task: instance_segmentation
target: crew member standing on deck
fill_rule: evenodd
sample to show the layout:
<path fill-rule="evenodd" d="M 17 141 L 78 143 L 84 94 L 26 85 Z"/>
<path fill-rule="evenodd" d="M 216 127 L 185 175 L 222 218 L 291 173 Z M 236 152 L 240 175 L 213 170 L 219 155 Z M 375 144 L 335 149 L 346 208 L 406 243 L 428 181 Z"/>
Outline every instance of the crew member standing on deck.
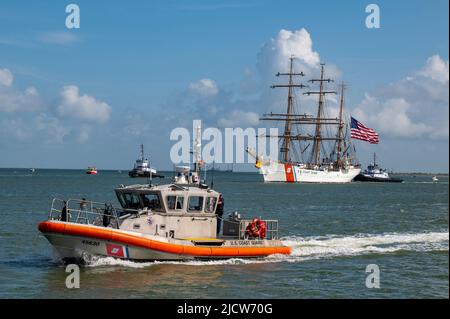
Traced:
<path fill-rule="evenodd" d="M 65 201 L 63 201 L 64 206 L 63 207 L 61 211 L 61 216 L 60 220 L 65 222 L 68 221 L 67 216 L 67 202 Z"/>
<path fill-rule="evenodd" d="M 222 218 L 224 211 L 224 200 L 222 194 L 220 194 L 216 210 L 216 215 L 218 216 L 217 225 L 217 234 L 221 233 L 220 232 L 222 220 Z"/>

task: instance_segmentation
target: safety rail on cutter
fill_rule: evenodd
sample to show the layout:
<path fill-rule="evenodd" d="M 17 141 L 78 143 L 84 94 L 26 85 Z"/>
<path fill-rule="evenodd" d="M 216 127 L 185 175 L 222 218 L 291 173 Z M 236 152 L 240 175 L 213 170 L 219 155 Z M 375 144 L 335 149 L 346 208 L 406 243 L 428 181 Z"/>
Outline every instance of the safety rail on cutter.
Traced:
<path fill-rule="evenodd" d="M 266 226 L 266 235 L 264 239 L 273 240 L 278 239 L 278 220 L 271 220 L 261 219 L 261 221 L 265 222 Z M 239 221 L 239 239 L 249 239 L 249 238 L 246 232 L 247 226 L 253 221 L 251 220 L 243 220 L 245 219 Z M 255 238 L 253 239 L 257 239 L 259 238 Z"/>
<path fill-rule="evenodd" d="M 108 227 L 119 228 L 120 222 L 120 217 L 115 207 L 110 204 L 86 200 L 70 199 L 66 201 L 58 198 L 53 198 L 48 220 L 61 220 L 72 223 L 85 224 Z M 65 205 L 66 207 L 66 218 L 63 220 L 62 212 Z"/>

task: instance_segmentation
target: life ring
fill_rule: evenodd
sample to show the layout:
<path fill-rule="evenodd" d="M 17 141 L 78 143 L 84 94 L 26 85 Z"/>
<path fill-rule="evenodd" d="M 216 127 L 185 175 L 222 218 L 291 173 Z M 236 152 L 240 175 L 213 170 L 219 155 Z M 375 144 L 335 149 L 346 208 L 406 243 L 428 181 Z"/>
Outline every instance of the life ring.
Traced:
<path fill-rule="evenodd" d="M 266 223 L 259 218 L 255 218 L 247 225 L 246 230 L 247 235 L 251 238 L 258 238 L 262 239 L 265 238 L 266 234 L 266 228 L 267 230 Z"/>

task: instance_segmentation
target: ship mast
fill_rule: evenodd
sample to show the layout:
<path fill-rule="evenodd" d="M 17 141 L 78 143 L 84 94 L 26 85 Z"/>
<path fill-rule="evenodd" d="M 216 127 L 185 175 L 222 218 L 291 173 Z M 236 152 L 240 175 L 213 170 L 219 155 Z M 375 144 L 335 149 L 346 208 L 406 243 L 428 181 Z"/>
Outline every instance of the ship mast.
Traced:
<path fill-rule="evenodd" d="M 140 148 L 141 160 L 143 163 L 144 159 L 144 145 L 142 144 L 141 143 Z"/>
<path fill-rule="evenodd" d="M 317 120 L 316 125 L 314 140 L 314 148 L 312 154 L 312 158 L 314 158 L 314 164 L 319 165 L 320 146 L 323 139 L 322 137 L 322 133 L 321 129 L 322 123 L 321 119 L 323 115 L 323 111 L 324 97 L 327 94 L 337 94 L 333 91 L 324 91 L 323 83 L 326 82 L 330 83 L 335 81 L 329 78 L 325 79 L 324 76 L 324 65 L 326 64 L 321 64 L 321 74 L 320 79 L 313 79 L 308 81 L 312 83 L 319 82 L 320 86 L 319 92 L 310 91 L 303 93 L 306 95 L 319 94 L 319 102 L 317 115 L 316 120 Z"/>
<path fill-rule="evenodd" d="M 293 89 L 294 87 L 301 88 L 306 87 L 302 84 L 297 84 L 299 85 L 293 83 L 293 76 L 304 76 L 304 72 L 296 73 L 293 72 L 293 62 L 295 58 L 292 54 L 290 60 L 290 64 L 289 73 L 282 73 L 278 72 L 276 75 L 277 77 L 282 76 L 289 76 L 288 84 L 272 85 L 271 88 L 288 88 L 287 112 L 282 116 L 284 116 L 285 126 L 283 140 L 282 145 L 280 149 L 280 153 L 282 153 L 283 161 L 288 163 L 290 159 L 289 156 L 291 141 L 292 133 L 292 124 L 293 116 L 292 111 Z"/>
<path fill-rule="evenodd" d="M 337 163 L 338 167 L 341 167 L 341 163 L 342 137 L 342 132 L 344 125 L 342 118 L 343 114 L 344 98 L 345 85 L 343 82 L 341 85 L 340 110 L 339 111 L 339 119 L 338 136 L 337 155 Z"/>
<path fill-rule="evenodd" d="M 291 55 L 289 73 L 277 73 L 276 76 L 289 76 L 289 80 L 288 84 L 272 85 L 271 88 L 288 88 L 288 104 L 286 113 L 271 113 L 265 114 L 259 119 L 262 121 L 285 121 L 285 126 L 284 133 L 279 135 L 265 135 L 266 138 L 278 138 L 282 140 L 280 161 L 291 162 L 290 156 L 291 144 L 295 141 L 312 141 L 314 146 L 309 164 L 313 164 L 317 165 L 319 161 L 320 146 L 322 141 L 338 141 L 343 137 L 322 136 L 321 129 L 323 125 L 339 126 L 342 131 L 342 114 L 337 118 L 332 118 L 324 117 L 323 111 L 324 103 L 324 96 L 327 94 L 337 94 L 337 92 L 324 90 L 324 82 L 333 82 L 333 80 L 324 78 L 324 64 L 322 64 L 320 79 L 315 79 L 308 81 L 312 83 L 319 82 L 320 86 L 319 92 L 305 92 L 306 95 L 319 94 L 319 107 L 317 117 L 306 114 L 294 114 L 292 105 L 293 101 L 293 88 L 303 88 L 308 87 L 302 84 L 294 84 L 294 76 L 305 76 L 303 72 L 295 73 L 293 69 L 293 63 L 294 57 Z M 292 133 L 292 125 L 297 125 L 301 126 L 308 125 L 315 125 L 315 135 Z M 303 154 L 310 145 L 309 143 L 301 152 Z"/>

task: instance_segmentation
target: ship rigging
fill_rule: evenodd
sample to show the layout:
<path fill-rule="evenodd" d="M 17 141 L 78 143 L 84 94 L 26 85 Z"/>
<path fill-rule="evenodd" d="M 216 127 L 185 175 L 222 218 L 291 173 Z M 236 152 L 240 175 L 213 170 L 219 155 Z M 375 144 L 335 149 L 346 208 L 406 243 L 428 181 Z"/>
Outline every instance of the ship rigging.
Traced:
<path fill-rule="evenodd" d="M 344 119 L 344 97 L 346 86 L 342 82 L 341 87 L 338 116 L 332 118 L 328 115 L 325 107 L 327 95 L 338 95 L 336 91 L 329 90 L 325 87 L 325 83 L 334 83 L 333 79 L 325 77 L 325 64 L 321 64 L 320 77 L 309 80 L 309 85 L 294 82 L 296 77 L 304 77 L 305 73 L 294 71 L 294 62 L 295 58 L 291 55 L 288 73 L 276 73 L 276 77 L 285 76 L 289 77 L 287 84 L 277 84 L 270 87 L 275 88 L 287 88 L 288 92 L 286 113 L 273 113 L 264 114 L 259 120 L 264 121 L 275 121 L 284 123 L 284 129 L 283 134 L 276 136 L 271 135 L 259 136 L 265 138 L 278 138 L 280 142 L 280 155 L 278 161 L 265 160 L 252 149 L 247 149 L 248 153 L 256 158 L 256 166 L 264 176 L 264 181 L 291 182 L 318 182 L 341 183 L 350 182 L 360 171 L 359 165 L 353 164 L 353 158 L 350 154 L 351 147 L 347 132 L 348 128 Z M 316 115 L 306 114 L 300 114 L 299 107 L 296 103 L 299 99 L 295 99 L 295 89 L 301 89 L 308 88 L 316 83 L 319 87 L 317 91 L 310 90 L 303 93 L 304 96 L 318 96 L 318 105 Z M 337 127 L 336 131 L 332 133 L 331 127 Z"/>

